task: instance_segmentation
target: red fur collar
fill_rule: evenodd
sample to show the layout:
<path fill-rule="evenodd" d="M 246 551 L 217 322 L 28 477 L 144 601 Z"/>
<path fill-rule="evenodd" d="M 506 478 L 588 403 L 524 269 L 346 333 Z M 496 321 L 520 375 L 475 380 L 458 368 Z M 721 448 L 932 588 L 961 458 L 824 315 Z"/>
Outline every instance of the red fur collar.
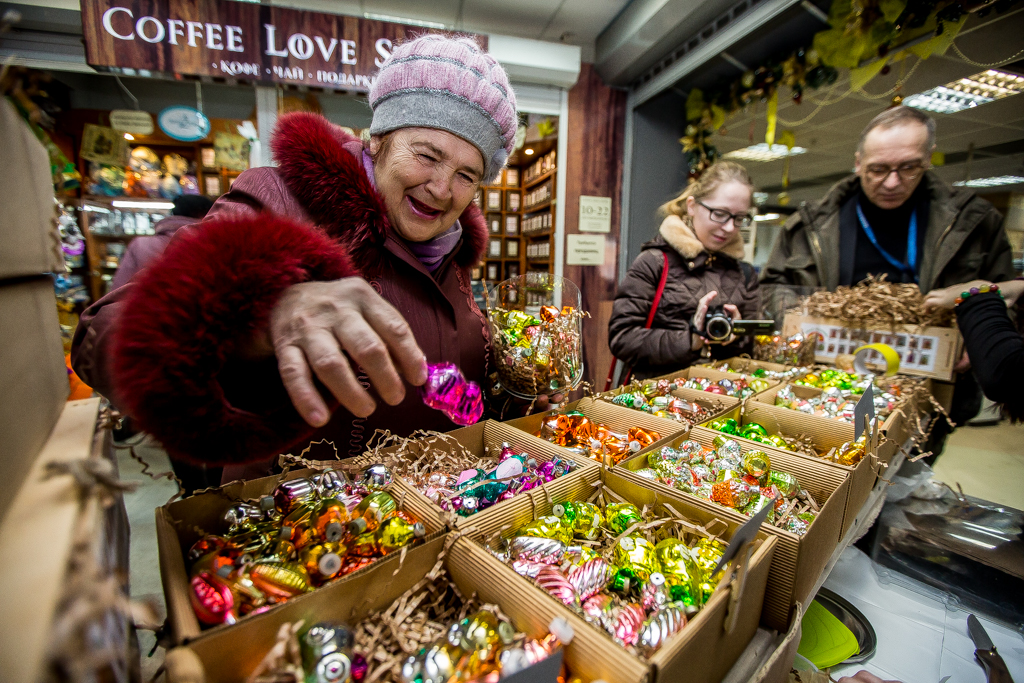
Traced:
<path fill-rule="evenodd" d="M 288 188 L 304 206 L 313 220 L 329 235 L 345 244 L 355 265 L 367 276 L 380 271 L 384 261 L 384 241 L 391 230 L 383 201 L 365 174 L 362 163 L 344 148 L 346 144 L 360 141 L 317 114 L 298 112 L 285 115 L 279 119 L 271 144 L 273 154 L 279 165 L 279 172 Z M 457 265 L 468 267 L 477 264 L 484 254 L 488 233 L 485 220 L 474 203 L 460 217 L 464 239 L 455 258 Z"/>

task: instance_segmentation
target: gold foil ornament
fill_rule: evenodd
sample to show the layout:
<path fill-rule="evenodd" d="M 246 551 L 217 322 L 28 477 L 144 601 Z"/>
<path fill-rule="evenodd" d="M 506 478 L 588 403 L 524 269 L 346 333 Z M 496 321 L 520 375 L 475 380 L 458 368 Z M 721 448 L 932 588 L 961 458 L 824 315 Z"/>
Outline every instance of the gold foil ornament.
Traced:
<path fill-rule="evenodd" d="M 632 570 L 640 580 L 647 580 L 651 573 L 656 570 L 655 547 L 647 539 L 637 535 L 620 538 L 613 549 L 613 561 L 616 566 Z"/>
<path fill-rule="evenodd" d="M 278 601 L 287 599 L 313 590 L 303 568 L 299 565 L 294 563 L 274 562 L 259 562 L 254 564 L 248 569 L 253 585 L 270 598 Z"/>
<path fill-rule="evenodd" d="M 572 529 L 562 524 L 561 519 L 552 515 L 539 518 L 533 522 L 521 528 L 518 533 L 522 536 L 531 536 L 545 538 L 555 539 L 567 545 L 572 542 Z"/>
<path fill-rule="evenodd" d="M 396 515 L 385 520 L 378 528 L 376 532 L 377 549 L 383 554 L 387 554 L 424 537 L 426 533 L 424 525 L 419 522 L 411 523 Z"/>
<path fill-rule="evenodd" d="M 355 508 L 352 512 L 352 520 L 349 524 L 349 532 L 353 534 L 361 534 L 366 531 L 374 531 L 386 519 L 397 511 L 397 504 L 391 495 L 381 490 L 367 495 Z"/>

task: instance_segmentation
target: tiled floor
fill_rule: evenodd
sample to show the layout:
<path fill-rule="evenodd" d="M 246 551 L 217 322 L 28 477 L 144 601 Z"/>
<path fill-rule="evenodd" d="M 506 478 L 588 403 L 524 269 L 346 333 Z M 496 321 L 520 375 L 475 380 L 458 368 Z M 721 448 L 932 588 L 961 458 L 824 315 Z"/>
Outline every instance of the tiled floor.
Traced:
<path fill-rule="evenodd" d="M 159 605 L 161 620 L 165 615 L 164 604 L 158 560 L 154 512 L 156 508 L 164 505 L 177 490 L 177 485 L 167 479 L 154 480 L 143 474 L 143 466 L 131 458 L 127 448 L 119 448 L 117 452 L 120 475 L 123 480 L 140 483 L 135 492 L 125 495 L 125 502 L 131 526 L 130 571 L 130 580 L 133 598 L 140 599 L 154 598 L 155 604 Z M 147 631 L 139 631 L 140 651 L 142 659 L 142 681 L 150 681 L 154 673 L 163 662 L 163 648 L 159 649 L 150 657 L 155 641 L 154 633 Z M 158 447 L 142 446 L 135 449 L 137 454 L 149 463 L 149 471 L 156 475 L 170 470 L 170 464 L 164 451 Z"/>

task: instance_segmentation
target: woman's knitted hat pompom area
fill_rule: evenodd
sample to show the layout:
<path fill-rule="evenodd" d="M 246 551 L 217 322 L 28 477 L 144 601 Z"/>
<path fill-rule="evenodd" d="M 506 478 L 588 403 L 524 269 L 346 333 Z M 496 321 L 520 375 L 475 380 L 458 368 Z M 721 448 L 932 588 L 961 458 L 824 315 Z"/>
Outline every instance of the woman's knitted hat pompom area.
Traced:
<path fill-rule="evenodd" d="M 405 127 L 425 127 L 445 130 L 468 141 L 481 151 L 485 165 L 483 182 L 491 182 L 497 177 L 513 149 L 518 120 L 515 96 L 503 67 L 468 37 L 448 37 L 431 34 L 398 45 L 383 64 L 369 93 L 369 102 L 373 112 L 370 135 L 379 135 Z"/>

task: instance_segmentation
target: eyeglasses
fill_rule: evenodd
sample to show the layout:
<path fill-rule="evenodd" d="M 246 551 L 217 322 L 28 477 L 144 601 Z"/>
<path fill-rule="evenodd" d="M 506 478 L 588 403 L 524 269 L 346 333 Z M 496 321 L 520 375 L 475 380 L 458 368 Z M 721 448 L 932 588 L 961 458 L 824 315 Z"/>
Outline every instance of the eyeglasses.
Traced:
<path fill-rule="evenodd" d="M 924 164 L 918 161 L 901 164 L 897 167 L 891 167 L 879 164 L 866 166 L 865 173 L 869 181 L 876 183 L 882 183 L 886 181 L 890 175 L 895 172 L 898 176 L 901 182 L 910 182 L 916 179 L 924 172 L 925 168 Z"/>
<path fill-rule="evenodd" d="M 708 210 L 711 221 L 720 224 L 726 224 L 731 218 L 736 228 L 741 228 L 748 227 L 753 222 L 753 217 L 750 213 L 733 214 L 723 209 L 710 207 L 699 200 L 694 200 L 701 206 Z"/>

